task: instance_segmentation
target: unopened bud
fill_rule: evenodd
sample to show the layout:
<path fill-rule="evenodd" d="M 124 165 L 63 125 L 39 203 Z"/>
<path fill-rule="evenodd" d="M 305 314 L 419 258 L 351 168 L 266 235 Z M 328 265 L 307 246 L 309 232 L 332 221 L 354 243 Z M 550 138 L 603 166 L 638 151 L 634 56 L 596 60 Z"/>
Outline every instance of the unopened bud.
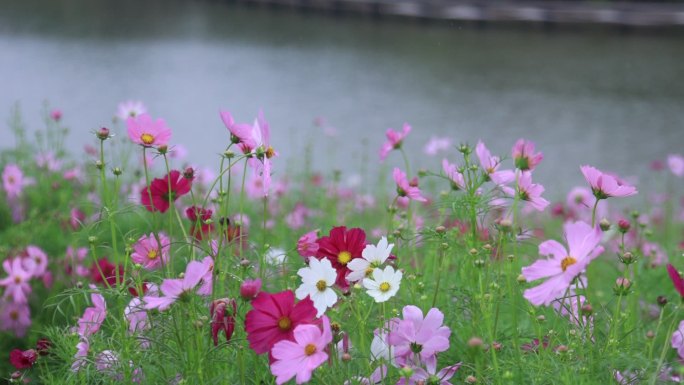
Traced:
<path fill-rule="evenodd" d="M 471 375 L 470 375 L 466 377 L 465 382 L 469 384 L 474 384 L 478 382 L 477 378 Z"/>
<path fill-rule="evenodd" d="M 627 265 L 628 265 L 636 261 L 636 259 L 632 253 L 628 251 L 624 253 L 619 257 L 619 258 L 621 262 Z"/>
<path fill-rule="evenodd" d="M 666 297 L 661 295 L 657 297 L 657 303 L 660 307 L 664 307 L 668 302 L 667 298 Z"/>
<path fill-rule="evenodd" d="M 628 220 L 624 219 L 620 219 L 618 222 L 618 228 L 621 233 L 623 233 L 623 234 L 628 232 L 631 226 L 630 222 Z"/>
<path fill-rule="evenodd" d="M 624 277 L 620 277 L 616 279 L 616 280 L 614 288 L 614 291 L 616 295 L 623 295 L 628 294 L 629 290 L 631 286 L 631 281 L 628 279 Z"/>
<path fill-rule="evenodd" d="M 468 341 L 467 343 L 470 348 L 481 348 L 483 345 L 483 341 L 481 338 L 477 337 L 471 337 Z"/>
<path fill-rule="evenodd" d="M 651 330 L 647 331 L 647 332 L 645 336 L 648 339 L 653 339 L 655 337 L 655 333 Z"/>
<path fill-rule="evenodd" d="M 560 345 L 555 348 L 556 353 L 562 354 L 567 352 L 568 351 L 568 347 L 565 345 Z"/>
<path fill-rule="evenodd" d="M 482 259 L 478 259 L 474 261 L 475 266 L 478 267 L 484 267 L 485 265 L 485 261 Z"/>
<path fill-rule="evenodd" d="M 409 366 L 405 366 L 400 369 L 400 373 L 402 377 L 408 378 L 412 376 L 414 374 L 414 370 L 410 367 Z"/>
<path fill-rule="evenodd" d="M 545 316 L 544 315 L 541 315 L 537 316 L 537 321 L 540 322 L 545 322 L 546 320 Z"/>
<path fill-rule="evenodd" d="M 478 254 L 479 253 L 477 249 L 473 248 L 471 249 L 470 249 L 469 253 L 474 256 Z"/>
<path fill-rule="evenodd" d="M 162 145 L 157 148 L 159 154 L 166 154 L 168 151 L 168 146 L 166 145 Z"/>
<path fill-rule="evenodd" d="M 592 314 L 593 312 L 593 307 L 589 304 L 584 304 L 581 308 L 581 313 L 586 316 L 588 316 Z"/>
<path fill-rule="evenodd" d="M 442 234 L 446 232 L 446 230 L 445 226 L 440 226 L 442 225 L 435 227 L 435 231 L 440 234 Z"/>
<path fill-rule="evenodd" d="M 343 353 L 341 359 L 343 362 L 347 362 L 351 361 L 352 358 L 350 354 L 348 353 Z"/>
<path fill-rule="evenodd" d="M 517 278 L 518 283 L 523 283 L 527 282 L 526 277 L 525 279 L 524 275 L 520 274 Z"/>
<path fill-rule="evenodd" d="M 248 260 L 243 258 L 242 260 L 241 258 L 240 265 L 241 267 L 246 268 L 250 266 L 251 262 Z"/>
<path fill-rule="evenodd" d="M 102 170 L 104 166 L 103 162 L 99 160 L 96 160 L 95 162 L 95 166 L 98 170 Z"/>
<path fill-rule="evenodd" d="M 101 127 L 96 133 L 97 138 L 103 141 L 108 139 L 110 136 L 110 131 L 108 128 L 104 127 Z"/>
<path fill-rule="evenodd" d="M 11 379 L 13 380 L 17 380 L 21 378 L 22 377 L 22 373 L 20 371 L 16 371 L 11 374 Z"/>
<path fill-rule="evenodd" d="M 602 231 L 608 231 L 610 228 L 611 224 L 609 220 L 605 218 L 604 218 L 599 222 L 599 226 Z"/>
<path fill-rule="evenodd" d="M 122 173 L 122 169 L 118 167 L 116 167 L 112 169 L 112 173 L 116 176 L 120 176 Z"/>
<path fill-rule="evenodd" d="M 88 238 L 88 242 L 91 244 L 93 244 L 97 242 L 98 238 L 95 236 L 89 236 Z"/>
<path fill-rule="evenodd" d="M 195 170 L 191 167 L 187 167 L 184 171 L 183 173 L 183 177 L 190 180 L 194 179 L 195 174 Z"/>

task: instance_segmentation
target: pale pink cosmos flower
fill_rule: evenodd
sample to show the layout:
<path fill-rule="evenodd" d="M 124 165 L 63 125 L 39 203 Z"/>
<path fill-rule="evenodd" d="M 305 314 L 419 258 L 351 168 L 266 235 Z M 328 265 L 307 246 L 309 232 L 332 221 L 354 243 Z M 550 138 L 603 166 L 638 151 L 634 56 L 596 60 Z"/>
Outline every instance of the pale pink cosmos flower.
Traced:
<path fill-rule="evenodd" d="M 457 166 L 449 163 L 447 159 L 442 159 L 442 168 L 445 175 L 449 180 L 451 184 L 454 189 L 462 190 L 466 189 L 464 177 L 462 173 L 458 171 Z"/>
<path fill-rule="evenodd" d="M 447 137 L 440 137 L 432 136 L 426 145 L 425 144 L 424 150 L 425 154 L 433 156 L 442 151 L 446 151 L 451 147 L 452 143 L 451 139 Z"/>
<path fill-rule="evenodd" d="M 74 372 L 79 372 L 82 368 L 86 366 L 87 362 L 86 358 L 88 355 L 90 347 L 88 339 L 82 339 L 76 346 L 77 351 L 74 357 L 74 361 L 72 362 L 71 369 Z"/>
<path fill-rule="evenodd" d="M 162 118 L 155 121 L 147 114 L 142 114 L 135 117 L 129 117 L 126 121 L 128 136 L 135 143 L 141 145 L 144 147 L 157 147 L 167 145 L 171 137 L 171 129 L 167 127 L 165 122 Z"/>
<path fill-rule="evenodd" d="M 388 342 L 398 365 L 404 365 L 408 363 L 418 364 L 422 362 L 431 365 L 436 362 L 436 354 L 445 351 L 449 348 L 449 338 L 452 332 L 447 326 L 443 326 L 444 314 L 436 308 L 430 309 L 424 319 L 422 311 L 417 306 L 409 305 L 403 308 L 403 319 L 394 319 L 388 337 Z"/>
<path fill-rule="evenodd" d="M 34 245 L 27 246 L 24 254 L 21 259 L 22 265 L 26 271 L 30 272 L 33 278 L 40 278 L 46 273 L 48 265 L 48 257 L 46 253 L 40 248 Z"/>
<path fill-rule="evenodd" d="M 492 156 L 490 152 L 481 140 L 476 145 L 475 151 L 481 166 L 487 178 L 497 185 L 501 185 L 509 183 L 515 179 L 515 173 L 511 170 L 499 170 L 501 162 L 499 157 L 496 156 Z"/>
<path fill-rule="evenodd" d="M 131 258 L 134 263 L 139 264 L 147 270 L 153 270 L 167 264 L 169 260 L 170 239 L 165 234 L 160 233 L 156 236 L 152 233 L 141 236 L 133 246 L 133 251 L 131 255 Z"/>
<path fill-rule="evenodd" d="M 144 308 L 144 304 L 139 297 L 134 297 L 124 309 L 124 315 L 129 324 L 129 332 L 132 334 L 146 329 L 149 327 L 147 311 Z"/>
<path fill-rule="evenodd" d="M 517 195 L 520 199 L 528 202 L 532 207 L 538 211 L 542 211 L 551 203 L 540 195 L 546 190 L 541 184 L 536 184 L 532 182 L 532 175 L 530 171 L 523 171 L 518 173 L 517 181 L 518 185 L 516 190 L 507 186 L 502 186 L 503 191 L 507 194 L 513 196 Z"/>
<path fill-rule="evenodd" d="M 45 168 L 49 171 L 54 172 L 59 170 L 62 166 L 62 162 L 56 158 L 55 154 L 51 150 L 43 153 L 36 155 L 35 159 L 36 165 L 40 168 Z"/>
<path fill-rule="evenodd" d="M 87 338 L 99 330 L 107 314 L 105 298 L 100 294 L 95 292 L 91 294 L 91 299 L 94 306 L 86 308 L 82 316 L 77 323 L 78 325 L 77 332 L 82 338 Z"/>
<path fill-rule="evenodd" d="M 28 185 L 33 184 L 33 180 L 30 178 L 24 178 L 24 174 L 17 164 L 7 164 L 4 169 L 2 174 L 3 186 L 9 200 L 15 199 L 21 196 L 24 187 Z"/>
<path fill-rule="evenodd" d="M 82 168 L 78 166 L 75 166 L 75 167 L 65 170 L 62 175 L 65 180 L 73 181 L 82 183 L 85 181 L 85 177 Z"/>
<path fill-rule="evenodd" d="M 323 331 L 316 325 L 306 324 L 298 325 L 294 330 L 294 341 L 287 340 L 283 340 L 276 343 L 271 350 L 271 354 L 273 358 L 273 362 L 270 367 L 272 372 L 276 377 L 276 381 L 277 385 L 281 385 L 296 377 L 296 383 L 300 384 L 310 381 L 313 371 L 328 359 L 328 355 L 326 351 L 327 346 L 332 342 L 332 335 L 328 318 L 323 315 L 322 320 Z"/>
<path fill-rule="evenodd" d="M 677 330 L 675 330 L 671 338 L 671 344 L 672 348 L 676 349 L 680 359 L 684 359 L 684 319 L 679 324 Z"/>
<path fill-rule="evenodd" d="M 213 279 L 214 261 L 210 256 L 205 256 L 201 262 L 205 271 L 206 271 L 201 280 L 199 289 L 197 290 L 197 294 L 201 295 L 208 296 L 212 294 L 213 283 Z"/>
<path fill-rule="evenodd" d="M 393 171 L 393 177 L 397 186 L 397 192 L 400 197 L 407 197 L 410 199 L 421 202 L 425 202 L 428 200 L 421 193 L 420 189 L 418 187 L 418 182 L 417 178 L 415 178 L 409 182 L 405 173 L 398 168 L 395 167 Z"/>
<path fill-rule="evenodd" d="M 204 263 L 197 261 L 190 261 L 187 266 L 184 277 L 180 279 L 164 279 L 159 288 L 162 296 L 157 296 L 149 295 L 144 297 L 145 309 L 157 309 L 164 312 L 168 308 L 185 293 L 194 291 L 197 286 L 202 282 L 203 278 L 208 272 L 207 267 Z"/>
<path fill-rule="evenodd" d="M 392 128 L 388 128 L 386 132 L 387 141 L 383 144 L 381 148 L 379 153 L 381 161 L 384 161 L 390 152 L 395 149 L 399 149 L 401 146 L 405 137 L 410 133 L 411 127 L 408 123 L 404 123 L 403 127 L 401 132 L 394 131 Z"/>
<path fill-rule="evenodd" d="M 306 233 L 299 238 L 297 245 L 297 251 L 307 262 L 309 257 L 312 257 L 316 255 L 319 248 L 319 244 L 315 241 L 318 239 L 318 229 Z"/>
<path fill-rule="evenodd" d="M 598 199 L 605 199 L 611 197 L 622 197 L 631 196 L 637 194 L 637 189 L 634 187 L 626 184 L 616 176 L 601 172 L 601 171 L 591 166 L 585 165 L 580 167 L 583 174 L 590 186 L 594 195 Z"/>
<path fill-rule="evenodd" d="M 5 301 L 0 298 L 0 330 L 14 332 L 15 335 L 20 338 L 24 337 L 31 324 L 30 309 L 27 303 L 20 303 Z"/>
<path fill-rule="evenodd" d="M 539 244 L 539 255 L 548 256 L 552 258 L 536 260 L 533 264 L 522 269 L 522 274 L 528 282 L 544 278 L 549 278 L 543 283 L 533 288 L 525 290 L 524 297 L 535 306 L 548 305 L 553 301 L 562 297 L 575 278 L 580 275 L 592 260 L 599 256 L 605 249 L 600 245 L 602 234 L 598 227 L 594 228 L 584 222 L 579 221 L 573 223 L 569 222 L 564 225 L 564 233 L 568 249 L 555 240 L 548 240 Z"/>
<path fill-rule="evenodd" d="M 5 279 L 0 279 L 0 286 L 5 287 L 4 299 L 11 298 L 14 303 L 26 303 L 31 292 L 31 287 L 28 282 L 32 277 L 32 272 L 28 270 L 23 266 L 21 258 L 14 258 L 12 259 L 6 259 L 3 263 L 3 268 L 8 275 Z"/>
<path fill-rule="evenodd" d="M 678 177 L 684 177 L 684 157 L 678 154 L 669 154 L 667 160 L 669 168 L 674 175 Z"/>
<path fill-rule="evenodd" d="M 516 167 L 517 168 L 523 171 L 532 170 L 543 160 L 543 156 L 542 152 L 534 153 L 535 149 L 535 143 L 523 139 L 519 139 L 514 145 L 512 149 L 512 154 Z"/>
<path fill-rule="evenodd" d="M 125 122 L 129 118 L 134 118 L 140 115 L 147 113 L 147 109 L 144 104 L 140 101 L 125 101 L 118 105 L 116 117 Z"/>
<path fill-rule="evenodd" d="M 68 246 L 66 251 L 65 260 L 65 267 L 66 273 L 70 275 L 70 274 L 74 273 L 78 276 L 82 277 L 86 277 L 90 275 L 90 269 L 83 264 L 88 254 L 88 249 L 84 247 L 75 250 L 70 246 Z"/>
<path fill-rule="evenodd" d="M 354 377 L 350 380 L 345 381 L 344 385 L 351 385 L 355 384 L 364 385 L 372 385 L 381 384 L 384 379 L 388 374 L 388 370 L 387 366 L 383 364 L 379 366 L 373 371 L 369 377 L 362 377 L 358 376 Z"/>
<path fill-rule="evenodd" d="M 449 380 L 453 377 L 460 367 L 462 363 L 458 363 L 445 367 L 439 371 L 437 371 L 436 362 L 432 362 L 426 363 L 425 368 L 419 367 L 413 368 L 414 372 L 407 382 L 405 378 L 401 378 L 397 383 L 397 385 L 413 385 L 424 384 L 447 385 L 454 385 Z"/>
<path fill-rule="evenodd" d="M 220 116 L 224 124 L 231 134 L 231 141 L 239 146 L 244 154 L 251 153 L 257 146 L 253 139 L 252 132 L 253 128 L 251 125 L 242 123 L 236 123 L 232 115 L 229 111 L 224 111 L 220 111 Z"/>

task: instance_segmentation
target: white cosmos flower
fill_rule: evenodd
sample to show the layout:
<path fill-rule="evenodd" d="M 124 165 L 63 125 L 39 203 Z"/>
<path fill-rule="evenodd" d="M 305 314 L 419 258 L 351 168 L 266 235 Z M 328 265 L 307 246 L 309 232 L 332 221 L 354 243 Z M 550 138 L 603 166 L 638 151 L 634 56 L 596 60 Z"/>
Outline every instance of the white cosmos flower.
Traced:
<path fill-rule="evenodd" d="M 309 258 L 309 267 L 301 268 L 297 273 L 302 279 L 302 284 L 296 290 L 296 297 L 301 300 L 309 296 L 318 312 L 317 317 L 322 316 L 327 308 L 333 306 L 337 300 L 337 295 L 332 288 L 336 281 L 337 273 L 328 259 L 319 260 L 315 258 Z"/>
<path fill-rule="evenodd" d="M 377 303 L 384 302 L 395 295 L 399 289 L 400 284 L 402 277 L 402 271 L 395 271 L 392 266 L 388 266 L 383 270 L 379 269 L 374 269 L 372 275 L 372 279 L 366 277 L 363 281 L 363 285 L 367 290 L 367 294 L 374 298 Z"/>
<path fill-rule="evenodd" d="M 266 253 L 264 257 L 266 262 L 275 265 L 280 265 L 284 263 L 287 257 L 285 250 L 278 248 L 270 248 Z"/>
<path fill-rule="evenodd" d="M 382 237 L 377 246 L 370 244 L 366 246 L 362 252 L 362 258 L 355 258 L 346 265 L 350 271 L 346 278 L 350 282 L 354 282 L 362 280 L 364 278 L 369 277 L 373 270 L 383 264 L 389 257 L 394 244 L 388 244 L 387 237 Z"/>

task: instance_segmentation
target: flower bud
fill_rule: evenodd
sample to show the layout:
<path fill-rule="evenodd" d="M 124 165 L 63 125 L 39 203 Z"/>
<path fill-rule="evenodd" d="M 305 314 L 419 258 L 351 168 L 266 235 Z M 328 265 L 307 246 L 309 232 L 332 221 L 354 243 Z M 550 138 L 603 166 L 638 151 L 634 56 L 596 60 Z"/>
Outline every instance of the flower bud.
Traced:
<path fill-rule="evenodd" d="M 477 337 L 471 337 L 468 341 L 467 343 L 470 348 L 481 348 L 483 345 L 483 341 L 481 338 Z"/>
<path fill-rule="evenodd" d="M 96 160 L 95 162 L 95 166 L 98 170 L 102 170 L 104 166 L 103 162 L 99 160 Z"/>
<path fill-rule="evenodd" d="M 116 176 L 120 176 L 122 173 L 122 169 L 118 167 L 115 167 L 112 169 L 112 173 Z"/>
<path fill-rule="evenodd" d="M 183 172 L 183 177 L 190 180 L 194 179 L 195 173 L 194 169 L 191 167 L 187 167 Z"/>
<path fill-rule="evenodd" d="M 260 279 L 253 280 L 246 280 L 241 284 L 240 289 L 240 296 L 245 300 L 249 301 L 256 297 L 256 296 L 261 290 L 262 283 Z"/>
<path fill-rule="evenodd" d="M 471 375 L 470 375 L 466 377 L 465 382 L 469 384 L 474 384 L 478 382 L 477 378 Z"/>
<path fill-rule="evenodd" d="M 609 220 L 605 218 L 604 218 L 599 222 L 599 226 L 602 231 L 608 231 L 610 228 L 611 224 Z"/>
<path fill-rule="evenodd" d="M 614 288 L 613 288 L 616 295 L 623 295 L 628 294 L 629 290 L 631 286 L 631 281 L 628 279 L 624 277 L 620 277 L 616 279 L 616 280 Z"/>
<path fill-rule="evenodd" d="M 629 221 L 625 219 L 620 219 L 618 222 L 618 228 L 620 232 L 624 234 L 628 232 L 630 228 L 631 225 Z"/>
<path fill-rule="evenodd" d="M 97 138 L 103 141 L 108 139 L 110 136 L 110 131 L 109 129 L 105 127 L 101 127 L 96 133 Z"/>
<path fill-rule="evenodd" d="M 619 256 L 620 261 L 626 265 L 628 265 L 636 261 L 636 259 L 632 253 L 628 251 Z"/>
<path fill-rule="evenodd" d="M 581 311 L 582 315 L 587 316 L 591 315 L 593 312 L 593 308 L 589 303 L 585 304 L 581 307 Z"/>
<path fill-rule="evenodd" d="M 343 362 L 347 362 L 351 361 L 352 358 L 350 354 L 348 353 L 343 353 L 341 359 Z"/>
<path fill-rule="evenodd" d="M 525 277 L 523 276 L 525 275 L 520 274 L 517 278 L 518 283 L 523 283 L 527 282 Z"/>
<path fill-rule="evenodd" d="M 648 339 L 653 339 L 655 337 L 655 333 L 651 330 L 647 331 L 647 332 L 645 336 Z"/>
<path fill-rule="evenodd" d="M 403 366 L 400 370 L 400 375 L 403 377 L 407 378 L 411 377 L 414 373 L 414 370 L 409 366 Z"/>
<path fill-rule="evenodd" d="M 446 230 L 445 226 L 440 226 L 442 225 L 435 227 L 435 231 L 439 234 L 442 234 L 446 232 Z"/>
<path fill-rule="evenodd" d="M 661 295 L 657 297 L 657 303 L 660 307 L 664 307 L 668 302 L 667 298 L 666 297 Z"/>
<path fill-rule="evenodd" d="M 159 153 L 160 154 L 164 155 L 165 154 L 168 152 L 168 146 L 166 145 L 162 145 L 156 148 Z"/>

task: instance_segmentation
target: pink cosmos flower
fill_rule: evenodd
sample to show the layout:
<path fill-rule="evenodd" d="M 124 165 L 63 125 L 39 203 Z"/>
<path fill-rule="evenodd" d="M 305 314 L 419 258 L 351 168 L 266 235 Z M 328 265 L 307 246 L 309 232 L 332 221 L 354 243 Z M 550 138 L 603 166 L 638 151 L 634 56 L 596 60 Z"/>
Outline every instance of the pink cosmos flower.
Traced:
<path fill-rule="evenodd" d="M 684 319 L 679 324 L 677 330 L 675 330 L 671 338 L 671 344 L 672 348 L 676 349 L 680 359 L 684 359 Z"/>
<path fill-rule="evenodd" d="M 25 179 L 22 170 L 15 164 L 7 164 L 4 169 L 2 174 L 3 186 L 9 200 L 15 199 L 21 196 L 24 187 L 33 183 L 33 180 L 28 178 Z"/>
<path fill-rule="evenodd" d="M 475 151 L 481 166 L 487 178 L 497 185 L 501 185 L 509 183 L 515 179 L 515 173 L 511 170 L 498 170 L 501 162 L 499 157 L 495 156 L 492 156 L 490 152 L 481 140 L 476 145 Z"/>
<path fill-rule="evenodd" d="M 432 136 L 424 148 L 425 154 L 433 156 L 442 151 L 445 151 L 449 149 L 452 143 L 448 137 L 438 137 Z"/>
<path fill-rule="evenodd" d="M 236 123 L 229 111 L 220 111 L 221 118 L 224 124 L 231 134 L 231 141 L 237 144 L 244 153 L 249 153 L 257 147 L 252 136 L 252 126 L 248 124 Z"/>
<path fill-rule="evenodd" d="M 591 166 L 585 165 L 580 167 L 583 174 L 590 186 L 594 195 L 598 199 L 605 199 L 609 197 L 622 197 L 631 196 L 637 194 L 636 188 L 626 184 L 617 177 L 616 176 L 604 173 Z"/>
<path fill-rule="evenodd" d="M 273 347 L 271 351 L 274 361 L 271 365 L 271 371 L 276 377 L 276 383 L 280 385 L 295 377 L 297 385 L 307 382 L 311 379 L 313 371 L 328 359 L 328 355 L 326 351 L 327 346 L 332 342 L 332 335 L 328 318 L 323 315 L 322 320 L 323 330 L 314 325 L 299 325 L 294 330 L 294 341 L 284 340 L 277 342 Z"/>
<path fill-rule="evenodd" d="M 158 240 L 152 232 L 151 234 L 141 236 L 133 246 L 133 253 L 131 254 L 131 258 L 134 263 L 142 265 L 146 270 L 154 270 L 168 263 L 169 258 L 170 240 L 165 234 L 161 233 L 158 234 Z"/>
<path fill-rule="evenodd" d="M 680 177 L 684 177 L 684 157 L 678 154 L 670 154 L 667 159 L 668 165 L 671 171 L 675 176 Z"/>
<path fill-rule="evenodd" d="M 386 365 L 380 365 L 373 371 L 369 377 L 362 377 L 358 376 L 354 377 L 350 380 L 345 381 L 344 385 L 350 385 L 354 384 L 365 385 L 372 385 L 381 384 L 384 379 L 388 373 L 388 369 Z"/>
<path fill-rule="evenodd" d="M 197 291 L 198 295 L 208 296 L 212 294 L 213 282 L 214 260 L 209 256 L 205 256 L 201 262 L 206 273 L 201 277 L 200 285 Z"/>
<path fill-rule="evenodd" d="M 0 299 L 0 330 L 13 332 L 17 337 L 21 338 L 25 336 L 27 330 L 31 324 L 30 311 L 29 307 L 27 303 L 22 303 L 10 302 Z"/>
<path fill-rule="evenodd" d="M 518 173 L 517 183 L 518 181 L 517 190 L 515 190 L 507 186 L 502 186 L 503 191 L 507 194 L 513 196 L 517 194 L 520 199 L 528 202 L 535 210 L 542 211 L 551 203 L 540 195 L 546 190 L 541 184 L 532 183 L 532 176 L 530 171 L 523 171 Z"/>
<path fill-rule="evenodd" d="M 40 278 L 46 273 L 48 265 L 48 256 L 43 250 L 38 247 L 33 245 L 27 246 L 24 254 L 21 259 L 22 265 L 26 271 L 31 273 L 32 277 L 36 278 Z"/>
<path fill-rule="evenodd" d="M 185 293 L 192 292 L 201 283 L 203 278 L 208 272 L 208 266 L 202 262 L 196 261 L 192 261 L 187 264 L 184 277 L 179 279 L 164 279 L 160 286 L 160 290 L 163 296 L 154 296 L 150 295 L 143 298 L 145 305 L 145 309 L 157 309 L 164 312 L 168 308 Z"/>
<path fill-rule="evenodd" d="M 242 298 L 245 300 L 249 301 L 255 298 L 261 290 L 262 284 L 261 279 L 257 279 L 251 280 L 245 280 L 241 285 L 239 290 L 241 299 Z"/>
<path fill-rule="evenodd" d="M 8 275 L 5 279 L 0 279 L 0 286 L 5 287 L 4 299 L 11 298 L 14 303 L 26 303 L 31 292 L 31 287 L 28 282 L 32 277 L 32 271 L 26 270 L 22 263 L 22 258 L 14 258 L 12 259 L 6 259 L 3 263 L 3 268 Z"/>
<path fill-rule="evenodd" d="M 82 339 L 76 346 L 77 351 L 74 356 L 74 360 L 71 366 L 71 370 L 74 372 L 77 372 L 83 368 L 87 364 L 87 360 L 86 358 L 88 355 L 90 347 L 88 339 Z"/>
<path fill-rule="evenodd" d="M 382 146 L 379 153 L 381 161 L 384 161 L 390 152 L 395 149 L 399 149 L 403 143 L 403 139 L 410 133 L 411 127 L 408 123 L 404 123 L 403 127 L 402 132 L 395 132 L 392 128 L 388 128 L 386 132 L 387 141 Z"/>
<path fill-rule="evenodd" d="M 147 110 L 144 104 L 140 101 L 126 101 L 119 104 L 118 107 L 116 117 L 124 121 L 125 121 L 129 118 L 134 118 L 141 115 L 146 114 Z"/>
<path fill-rule="evenodd" d="M 567 222 L 564 226 L 564 234 L 568 245 L 568 249 L 555 240 L 548 240 L 539 244 L 539 255 L 550 256 L 550 259 L 539 259 L 529 266 L 522 269 L 522 274 L 528 282 L 534 281 L 543 278 L 550 278 L 543 283 L 533 288 L 525 290 L 524 297 L 535 306 L 548 305 L 556 299 L 562 297 L 572 282 L 586 267 L 590 262 L 601 254 L 605 249 L 599 245 L 601 241 L 601 232 L 598 227 L 594 228 L 584 222 L 579 221 L 574 223 Z"/>
<path fill-rule="evenodd" d="M 82 317 L 77 321 L 78 326 L 77 333 L 83 338 L 87 338 L 99 330 L 106 317 L 107 312 L 104 297 L 96 292 L 91 294 L 91 299 L 94 306 L 86 308 Z"/>
<path fill-rule="evenodd" d="M 129 324 L 129 332 L 132 334 L 146 329 L 149 327 L 148 316 L 147 311 L 145 310 L 143 301 L 138 297 L 134 297 L 124 309 L 124 315 Z"/>
<path fill-rule="evenodd" d="M 300 255 L 306 260 L 310 257 L 316 256 L 319 248 L 319 244 L 317 243 L 318 235 L 318 230 L 313 230 L 307 233 L 306 233 L 299 238 L 297 245 L 297 250 Z"/>
<path fill-rule="evenodd" d="M 427 362 L 425 369 L 419 367 L 413 368 L 414 372 L 407 382 L 405 378 L 401 378 L 397 383 L 397 385 L 413 385 L 424 384 L 447 385 L 454 385 L 448 381 L 453 377 L 460 367 L 461 363 L 454 364 L 446 367 L 437 372 L 436 367 L 436 362 Z"/>
<path fill-rule="evenodd" d="M 442 168 L 446 176 L 450 181 L 454 190 L 464 190 L 466 189 L 464 177 L 462 173 L 458 171 L 456 165 L 449 163 L 447 159 L 442 159 Z"/>
<path fill-rule="evenodd" d="M 512 155 L 514 159 L 516 167 L 517 168 L 524 171 L 533 170 L 543 159 L 543 155 L 541 152 L 534 154 L 535 146 L 533 142 L 522 139 L 519 139 L 515 144 L 512 150 Z"/>
<path fill-rule="evenodd" d="M 45 168 L 49 171 L 55 172 L 59 170 L 62 164 L 62 162 L 56 158 L 54 152 L 49 151 L 44 153 L 39 154 L 35 156 L 36 165 L 40 168 Z"/>
<path fill-rule="evenodd" d="M 315 323 L 316 310 L 311 299 L 307 298 L 295 303 L 295 294 L 289 290 L 273 294 L 261 291 L 251 302 L 252 308 L 245 316 L 245 329 L 250 348 L 258 354 L 269 352 L 274 345 L 280 341 L 293 339 L 293 332 L 299 325 Z"/>
<path fill-rule="evenodd" d="M 143 146 L 144 147 L 157 147 L 167 145 L 171 137 L 171 129 L 167 127 L 165 121 L 162 119 L 153 120 L 147 113 L 132 117 L 126 118 L 127 130 L 130 139 L 135 143 Z"/>
<path fill-rule="evenodd" d="M 410 199 L 421 202 L 425 202 L 428 200 L 421 193 L 420 189 L 418 187 L 418 182 L 417 178 L 415 178 L 409 182 L 405 173 L 398 168 L 395 167 L 393 171 L 393 177 L 397 186 L 397 194 L 401 197 L 407 197 Z"/>
<path fill-rule="evenodd" d="M 436 308 L 430 309 L 424 319 L 422 311 L 417 306 L 409 305 L 403 308 L 403 319 L 393 319 L 387 340 L 392 349 L 397 364 L 402 365 L 410 363 L 417 364 L 421 362 L 431 365 L 436 362 L 436 354 L 445 351 L 449 348 L 449 338 L 452 332 L 447 326 L 443 326 L 444 314 Z"/>
<path fill-rule="evenodd" d="M 50 117 L 53 121 L 58 122 L 61 120 L 62 116 L 63 115 L 61 110 L 57 109 L 53 109 L 50 113 Z"/>

